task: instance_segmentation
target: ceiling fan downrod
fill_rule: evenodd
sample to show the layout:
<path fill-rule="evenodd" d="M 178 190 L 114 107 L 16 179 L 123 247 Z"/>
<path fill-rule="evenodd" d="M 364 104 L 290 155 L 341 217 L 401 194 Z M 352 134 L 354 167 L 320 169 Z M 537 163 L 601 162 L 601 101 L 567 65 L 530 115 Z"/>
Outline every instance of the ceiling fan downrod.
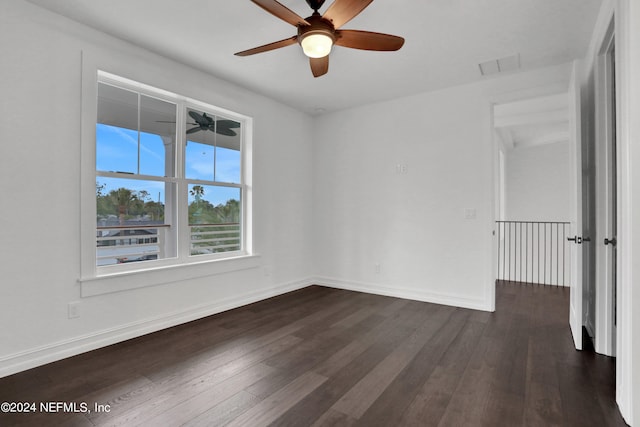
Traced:
<path fill-rule="evenodd" d="M 306 0 L 307 4 L 316 12 L 321 8 L 325 1 L 326 0 Z"/>

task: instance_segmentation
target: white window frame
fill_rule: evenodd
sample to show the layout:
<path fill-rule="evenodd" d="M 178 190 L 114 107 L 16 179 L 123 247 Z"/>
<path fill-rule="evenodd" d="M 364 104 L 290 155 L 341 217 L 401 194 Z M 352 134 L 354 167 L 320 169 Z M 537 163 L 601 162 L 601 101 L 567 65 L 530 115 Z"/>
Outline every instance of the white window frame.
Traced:
<path fill-rule="evenodd" d="M 252 157 L 252 118 L 197 100 L 183 96 L 104 71 L 94 63 L 83 59 L 83 76 L 81 148 L 81 275 L 80 280 L 82 296 L 90 296 L 228 272 L 259 266 L 257 256 L 252 253 L 252 227 L 251 214 L 252 198 L 251 179 Z M 148 261 L 97 267 L 96 257 L 96 204 L 95 181 L 100 176 L 118 177 L 116 173 L 98 173 L 96 165 L 97 82 L 109 84 L 177 104 L 177 115 L 176 119 L 177 135 L 175 158 L 176 166 L 175 177 L 163 178 L 173 183 L 177 190 L 175 199 L 177 215 L 173 225 L 177 228 L 177 257 Z M 241 250 L 194 256 L 190 255 L 190 237 L 188 213 L 188 184 L 194 182 L 185 178 L 184 169 L 184 145 L 186 141 L 185 129 L 187 108 L 201 109 L 241 123 L 241 173 L 240 184 L 205 182 L 206 185 L 230 186 L 240 188 L 241 200 L 240 226 L 241 232 Z M 122 277 L 127 276 L 129 280 L 123 282 Z M 165 198 L 165 207 L 170 203 Z"/>

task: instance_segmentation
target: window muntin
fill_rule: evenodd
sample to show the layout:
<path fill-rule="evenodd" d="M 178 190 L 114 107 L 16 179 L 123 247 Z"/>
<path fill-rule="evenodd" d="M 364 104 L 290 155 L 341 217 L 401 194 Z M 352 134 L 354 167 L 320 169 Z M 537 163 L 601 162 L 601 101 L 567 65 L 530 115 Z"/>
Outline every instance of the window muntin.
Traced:
<path fill-rule="evenodd" d="M 96 239 L 96 265 L 99 271 L 104 268 L 123 270 L 161 263 L 186 263 L 191 256 L 220 258 L 242 254 L 244 249 L 243 227 L 242 138 L 242 122 L 217 114 L 214 107 L 204 108 L 180 97 L 162 99 L 150 90 L 140 91 L 135 87 L 109 80 L 98 84 L 98 118 L 96 128 Z"/>

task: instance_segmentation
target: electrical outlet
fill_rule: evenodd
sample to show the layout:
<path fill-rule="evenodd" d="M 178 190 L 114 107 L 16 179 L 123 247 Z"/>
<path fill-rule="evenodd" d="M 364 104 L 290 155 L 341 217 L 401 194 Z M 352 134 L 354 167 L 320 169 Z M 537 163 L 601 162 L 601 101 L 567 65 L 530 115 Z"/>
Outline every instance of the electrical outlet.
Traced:
<path fill-rule="evenodd" d="M 379 262 L 376 262 L 374 265 L 374 270 L 376 274 L 379 274 L 381 270 L 381 266 Z"/>
<path fill-rule="evenodd" d="M 80 302 L 76 301 L 77 302 L 72 302 L 68 303 L 68 318 L 70 319 L 79 318 L 80 314 L 79 310 Z"/>

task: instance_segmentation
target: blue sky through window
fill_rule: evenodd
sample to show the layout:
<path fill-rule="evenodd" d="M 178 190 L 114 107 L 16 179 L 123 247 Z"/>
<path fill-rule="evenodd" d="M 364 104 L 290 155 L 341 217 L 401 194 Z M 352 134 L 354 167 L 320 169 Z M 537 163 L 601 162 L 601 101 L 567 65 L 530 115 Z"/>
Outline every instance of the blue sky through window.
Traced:
<path fill-rule="evenodd" d="M 161 136 L 140 132 L 140 170 L 138 170 L 138 131 L 98 123 L 96 131 L 96 169 L 100 171 L 119 172 L 157 176 L 165 176 L 165 158 L 164 145 Z"/>
<path fill-rule="evenodd" d="M 229 149 L 191 141 L 188 141 L 186 149 L 186 160 L 185 174 L 186 178 L 191 179 L 210 180 L 219 182 L 234 183 L 240 183 L 240 151 Z"/>
<path fill-rule="evenodd" d="M 165 176 L 165 147 L 162 138 L 158 135 L 140 132 L 140 140 L 138 145 L 138 131 L 98 123 L 96 129 L 96 170 L 106 172 L 122 172 L 135 175 Z M 232 183 L 240 183 L 240 151 L 189 141 L 186 148 L 185 159 L 185 178 Z M 145 190 L 153 201 L 165 201 L 165 182 L 130 179 L 97 177 L 97 183 L 104 186 L 102 193 L 107 194 L 112 190 L 122 187 L 137 191 Z M 206 192 L 203 199 L 215 205 L 224 204 L 231 199 L 239 200 L 239 189 L 219 187 L 214 191 Z M 190 195 L 189 202 L 194 199 Z"/>

